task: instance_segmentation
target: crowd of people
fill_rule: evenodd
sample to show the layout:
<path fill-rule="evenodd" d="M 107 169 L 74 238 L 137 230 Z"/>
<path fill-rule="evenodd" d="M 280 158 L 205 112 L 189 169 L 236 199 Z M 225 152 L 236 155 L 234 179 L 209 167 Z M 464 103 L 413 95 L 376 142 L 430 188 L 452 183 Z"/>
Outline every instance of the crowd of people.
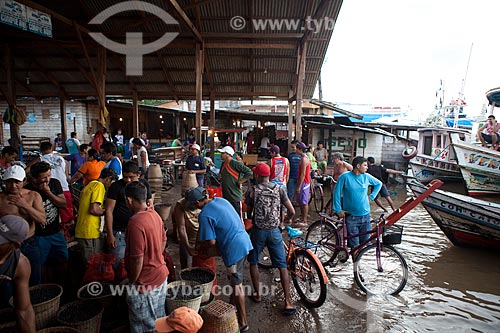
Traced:
<path fill-rule="evenodd" d="M 150 144 L 146 136 L 132 140 L 137 159 L 123 162 L 117 143 L 106 140 L 105 131 L 94 137 L 99 143 L 81 144 L 74 132 L 66 144 L 69 154 L 63 159 L 49 142 L 40 145 L 41 156 L 24 167 L 14 164 L 18 153 L 10 147 L 4 147 L 0 161 L 0 174 L 3 174 L 0 207 L 0 308 L 5 305 L 13 294 L 19 332 L 34 332 L 34 315 L 28 292 L 29 286 L 51 282 L 67 285 L 68 257 L 67 240 L 74 235 L 79 246 L 83 263 L 90 263 L 93 256 L 103 253 L 114 253 L 113 269 L 124 267 L 129 281 L 139 292 L 126 295 L 131 332 L 151 332 L 171 320 L 175 323 L 175 316 L 165 317 L 165 299 L 169 273 L 165 260 L 166 236 L 164 222 L 154 209 L 151 190 L 147 178 L 149 159 L 146 147 Z M 185 173 L 195 173 L 198 186 L 187 190 L 175 204 L 172 215 L 179 241 L 179 259 L 182 267 L 205 267 L 216 273 L 216 261 L 211 253 L 218 252 L 226 269 L 226 275 L 232 288 L 231 301 L 236 307 L 240 332 L 249 331 L 245 305 L 246 296 L 256 303 L 262 300 L 258 263 L 263 248 L 268 247 L 273 267 L 278 268 L 285 299 L 282 311 L 283 315 L 293 315 L 296 311 L 291 298 L 286 256 L 282 243 L 281 229 L 286 225 L 308 227 L 308 207 L 312 172 L 326 172 L 328 153 L 320 141 L 315 150 L 301 142 L 293 142 L 288 157 L 282 156 L 278 145 L 267 147 L 269 163 L 259 163 L 251 169 L 242 162 L 231 146 L 220 147 L 221 163 L 219 174 L 223 197 L 208 197 L 203 180 L 207 167 L 199 145 L 194 140 L 190 144 Z M 379 191 L 394 209 L 381 180 L 386 173 L 399 173 L 375 164 L 372 158 L 355 157 L 351 166 L 340 153 L 333 153 L 333 176 L 337 183 L 334 193 L 334 211 L 341 217 L 346 216 L 349 234 L 368 230 L 370 209 L 368 199 L 378 200 Z M 245 261 L 249 262 L 253 293 L 245 296 L 243 283 Z M 71 186 L 80 186 L 79 206 L 72 208 Z M 249 231 L 243 222 L 245 213 L 253 222 Z M 300 209 L 299 218 L 295 219 L 294 200 Z M 119 131 L 116 139 L 123 147 L 123 137 Z M 242 185 L 247 182 L 251 184 L 245 194 Z M 374 188 L 368 198 L 368 186 Z M 353 238 L 350 246 L 356 245 L 357 240 Z"/>

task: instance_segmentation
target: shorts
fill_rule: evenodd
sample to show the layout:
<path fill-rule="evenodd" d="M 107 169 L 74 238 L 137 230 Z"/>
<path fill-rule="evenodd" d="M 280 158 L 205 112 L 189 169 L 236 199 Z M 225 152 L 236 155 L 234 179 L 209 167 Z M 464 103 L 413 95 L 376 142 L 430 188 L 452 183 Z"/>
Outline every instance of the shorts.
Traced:
<path fill-rule="evenodd" d="M 296 200 L 298 204 L 302 205 L 306 205 L 309 203 L 310 195 L 310 188 L 311 184 L 309 183 L 303 183 L 298 194 L 296 196 Z"/>
<path fill-rule="evenodd" d="M 52 235 L 44 236 L 36 236 L 38 243 L 40 251 L 40 260 L 42 265 L 45 264 L 48 259 L 58 259 L 66 261 L 68 260 L 68 252 L 66 240 L 62 232 L 60 231 Z"/>
<path fill-rule="evenodd" d="M 290 200 L 291 202 L 294 197 L 295 191 L 297 184 L 297 179 L 293 179 L 291 177 L 288 181 L 287 186 L 287 193 Z"/>
<path fill-rule="evenodd" d="M 261 229 L 255 226 L 253 226 L 250 237 L 253 247 L 248 256 L 249 265 L 257 265 L 264 247 L 267 247 L 269 252 L 273 268 L 287 268 L 286 255 L 283 244 L 281 231 L 278 227 L 268 230 Z"/>
<path fill-rule="evenodd" d="M 91 239 L 77 238 L 78 244 L 80 245 L 84 262 L 87 263 L 94 254 L 103 252 L 103 247 L 104 243 L 102 239 L 100 238 Z"/>
<path fill-rule="evenodd" d="M 130 330 L 131 333 L 155 332 L 155 320 L 165 316 L 165 305 L 167 278 L 160 286 L 148 292 L 142 294 L 137 292 L 128 292 L 126 296 L 126 300 L 128 307 Z"/>
<path fill-rule="evenodd" d="M 486 133 L 481 132 L 481 135 L 484 140 L 488 143 L 492 143 L 492 135 L 484 134 Z M 496 132 L 495 134 L 497 137 L 497 142 L 498 140 L 498 135 Z"/>
<path fill-rule="evenodd" d="M 382 184 L 382 186 L 377 196 L 377 199 L 380 195 L 380 197 L 385 198 L 390 196 L 390 195 L 387 188 L 385 184 Z"/>
<path fill-rule="evenodd" d="M 243 273 L 244 263 L 246 259 L 247 256 L 245 256 L 230 267 L 226 267 L 227 275 L 231 285 L 235 286 L 236 285 L 242 284 L 243 280 Z"/>
<path fill-rule="evenodd" d="M 325 160 L 326 161 L 318 162 L 318 168 L 321 169 L 326 169 L 327 165 L 327 161 Z"/>

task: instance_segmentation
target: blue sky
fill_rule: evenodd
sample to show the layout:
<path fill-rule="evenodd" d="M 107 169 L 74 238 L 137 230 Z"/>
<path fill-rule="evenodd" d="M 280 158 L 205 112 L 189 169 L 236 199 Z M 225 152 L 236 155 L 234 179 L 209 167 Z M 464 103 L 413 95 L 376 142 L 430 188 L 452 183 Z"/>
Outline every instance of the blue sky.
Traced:
<path fill-rule="evenodd" d="M 413 111 L 411 118 L 423 117 L 433 111 L 436 102 L 435 95 L 441 79 L 445 81 L 445 100 L 458 97 L 465 74 L 472 43 L 472 52 L 464 92 L 469 114 L 478 114 L 486 100 L 483 94 L 489 89 L 500 86 L 500 44 L 498 40 L 500 33 L 500 0 L 344 0 L 333 34 L 322 73 L 324 99 L 333 102 L 362 103 L 389 106 L 410 106 Z"/>

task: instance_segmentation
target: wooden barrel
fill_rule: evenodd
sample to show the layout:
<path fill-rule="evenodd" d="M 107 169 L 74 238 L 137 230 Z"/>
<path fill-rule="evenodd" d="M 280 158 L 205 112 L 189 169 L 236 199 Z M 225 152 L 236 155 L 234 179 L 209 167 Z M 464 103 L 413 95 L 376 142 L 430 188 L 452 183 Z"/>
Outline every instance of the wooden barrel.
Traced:
<path fill-rule="evenodd" d="M 156 192 L 155 199 L 154 197 L 154 202 L 161 202 L 161 195 L 163 178 L 161 169 L 159 164 L 150 164 L 148 171 L 148 181 L 150 185 L 152 191 Z"/>
<path fill-rule="evenodd" d="M 198 183 L 196 178 L 196 174 L 192 173 L 188 173 L 187 171 L 183 173 L 182 180 L 181 194 L 184 196 L 185 192 L 190 189 L 193 188 L 198 187 Z"/>

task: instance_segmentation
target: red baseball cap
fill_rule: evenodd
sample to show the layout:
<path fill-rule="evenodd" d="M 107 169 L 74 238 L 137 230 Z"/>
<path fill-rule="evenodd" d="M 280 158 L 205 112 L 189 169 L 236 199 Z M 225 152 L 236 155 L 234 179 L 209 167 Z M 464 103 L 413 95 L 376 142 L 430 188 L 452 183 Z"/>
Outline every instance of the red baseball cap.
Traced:
<path fill-rule="evenodd" d="M 191 309 L 187 307 L 179 307 L 172 312 L 169 316 L 159 318 L 155 320 L 155 327 L 158 332 L 168 332 L 177 331 L 185 333 L 195 333 L 199 331 L 203 325 L 203 319 L 198 313 Z"/>
<path fill-rule="evenodd" d="M 270 168 L 268 164 L 264 163 L 258 163 L 257 165 L 252 168 L 252 171 L 256 173 L 257 175 L 262 177 L 266 177 L 270 176 Z"/>

